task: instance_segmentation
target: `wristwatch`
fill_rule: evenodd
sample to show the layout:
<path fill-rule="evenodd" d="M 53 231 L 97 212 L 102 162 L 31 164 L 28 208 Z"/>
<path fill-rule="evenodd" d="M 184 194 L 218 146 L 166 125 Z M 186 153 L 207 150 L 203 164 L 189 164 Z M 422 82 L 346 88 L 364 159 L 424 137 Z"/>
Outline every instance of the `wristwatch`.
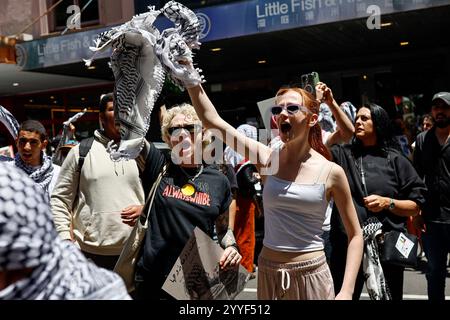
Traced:
<path fill-rule="evenodd" d="M 395 203 L 393 198 L 390 198 L 390 203 L 388 208 L 390 209 L 388 210 L 393 210 L 395 207 Z"/>

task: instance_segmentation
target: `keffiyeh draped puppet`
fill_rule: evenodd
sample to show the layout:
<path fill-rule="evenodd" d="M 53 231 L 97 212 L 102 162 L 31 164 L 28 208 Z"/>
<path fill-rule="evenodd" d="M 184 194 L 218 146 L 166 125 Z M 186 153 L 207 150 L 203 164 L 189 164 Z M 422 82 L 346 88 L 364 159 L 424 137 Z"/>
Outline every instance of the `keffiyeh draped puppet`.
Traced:
<path fill-rule="evenodd" d="M 113 160 L 136 158 L 139 154 L 144 144 L 145 135 L 149 128 L 151 112 L 163 86 L 166 74 L 177 85 L 186 87 L 194 86 L 204 81 L 199 70 L 192 67 L 192 49 L 199 47 L 200 24 L 195 14 L 183 5 L 171 0 L 159 11 L 149 6 L 149 12 L 138 15 L 128 22 L 103 33 L 97 38 L 95 48 L 90 48 L 96 53 L 112 46 L 111 67 L 115 76 L 114 103 L 115 116 L 120 126 L 121 141 L 119 147 L 111 141 L 108 150 Z M 174 27 L 165 30 L 161 33 L 153 24 L 161 13 L 174 23 Z M 87 60 L 85 64 L 90 65 L 92 60 Z"/>

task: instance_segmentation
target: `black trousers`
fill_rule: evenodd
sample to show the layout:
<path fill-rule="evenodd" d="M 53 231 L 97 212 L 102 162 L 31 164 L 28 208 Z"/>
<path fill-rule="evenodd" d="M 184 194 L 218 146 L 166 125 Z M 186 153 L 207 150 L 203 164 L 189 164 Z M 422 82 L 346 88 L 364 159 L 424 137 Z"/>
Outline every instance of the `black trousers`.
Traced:
<path fill-rule="evenodd" d="M 109 270 L 113 270 L 119 258 L 119 256 L 110 256 L 93 254 L 83 251 L 82 252 L 86 258 L 92 261 L 98 266 Z"/>
<path fill-rule="evenodd" d="M 161 272 L 155 272 L 151 274 L 147 272 L 143 269 L 137 266 L 135 276 L 135 290 L 133 293 L 133 299 L 138 300 L 176 300 L 161 288 L 165 281 L 166 276 Z"/>

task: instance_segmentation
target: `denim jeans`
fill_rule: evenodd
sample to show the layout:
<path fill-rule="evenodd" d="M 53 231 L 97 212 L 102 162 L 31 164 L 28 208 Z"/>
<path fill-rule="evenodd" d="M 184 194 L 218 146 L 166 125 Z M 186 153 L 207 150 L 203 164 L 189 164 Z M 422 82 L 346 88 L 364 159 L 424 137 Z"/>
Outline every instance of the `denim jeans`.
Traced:
<path fill-rule="evenodd" d="M 423 245 L 428 262 L 427 272 L 426 275 L 428 287 L 428 296 L 429 300 L 445 300 L 445 286 L 447 271 L 447 257 L 450 250 L 450 224 L 438 223 L 430 222 L 426 224 L 427 230 L 422 236 Z"/>

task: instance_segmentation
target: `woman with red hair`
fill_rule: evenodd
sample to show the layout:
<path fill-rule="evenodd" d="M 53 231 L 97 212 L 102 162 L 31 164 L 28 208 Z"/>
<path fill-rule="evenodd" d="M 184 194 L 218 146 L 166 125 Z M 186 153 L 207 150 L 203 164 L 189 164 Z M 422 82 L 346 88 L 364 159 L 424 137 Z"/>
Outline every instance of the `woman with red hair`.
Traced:
<path fill-rule="evenodd" d="M 329 161 L 330 155 L 321 138 L 321 129 L 318 123 L 319 102 L 310 94 L 299 88 L 284 88 L 277 92 L 275 105 L 271 109 L 280 131 L 280 137 L 284 144 L 280 150 L 274 150 L 259 142 L 248 138 L 222 119 L 219 115 L 200 84 L 187 87 L 193 104 L 206 129 L 214 128 L 220 130 L 225 143 L 256 165 L 264 180 L 263 202 L 265 219 L 264 245 L 258 260 L 258 299 L 351 299 L 362 256 L 363 244 L 362 233 L 353 204 L 347 179 L 345 173 L 341 167 Z M 332 277 L 325 259 L 322 228 L 328 203 L 332 197 L 338 208 L 348 236 L 348 251 L 344 283 L 339 293 L 335 296 Z"/>

